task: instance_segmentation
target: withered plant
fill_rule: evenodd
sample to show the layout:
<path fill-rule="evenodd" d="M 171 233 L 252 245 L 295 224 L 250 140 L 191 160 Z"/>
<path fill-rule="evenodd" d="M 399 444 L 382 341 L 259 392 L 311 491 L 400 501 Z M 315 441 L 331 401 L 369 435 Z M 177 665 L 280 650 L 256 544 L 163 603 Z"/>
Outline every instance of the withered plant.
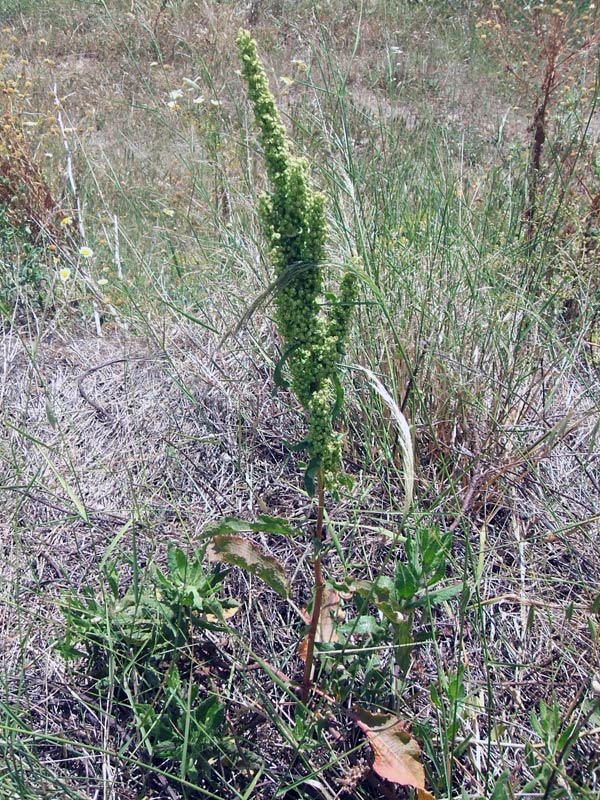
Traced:
<path fill-rule="evenodd" d="M 478 26 L 482 42 L 492 51 L 503 66 L 521 102 L 530 109 L 531 120 L 527 129 L 529 149 L 523 215 L 525 240 L 530 247 L 542 228 L 554 222 L 572 185 L 578 186 L 589 203 L 589 209 L 581 214 L 584 219 L 594 215 L 594 199 L 598 190 L 591 190 L 586 184 L 595 177 L 587 168 L 586 150 L 592 150 L 598 145 L 586 135 L 594 104 L 597 85 L 597 60 L 600 41 L 598 12 L 594 3 L 577 3 L 571 0 L 556 0 L 552 2 L 524 4 L 513 0 L 504 3 L 483 2 Z M 559 180 L 557 198 L 550 213 L 544 214 L 540 207 L 545 186 L 551 173 L 557 174 Z M 577 118 L 577 125 L 564 123 L 567 115 Z"/>

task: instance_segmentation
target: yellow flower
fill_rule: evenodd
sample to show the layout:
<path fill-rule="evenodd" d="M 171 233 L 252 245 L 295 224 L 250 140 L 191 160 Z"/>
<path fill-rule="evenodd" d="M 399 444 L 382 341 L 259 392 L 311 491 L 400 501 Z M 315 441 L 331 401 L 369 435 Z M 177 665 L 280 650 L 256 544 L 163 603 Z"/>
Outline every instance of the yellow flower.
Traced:
<path fill-rule="evenodd" d="M 90 247 L 84 246 L 80 248 L 79 253 L 83 258 L 88 259 L 92 258 L 94 256 L 94 252 Z"/>
<path fill-rule="evenodd" d="M 70 216 L 66 216 L 61 219 L 60 224 L 63 228 L 67 227 L 73 224 L 73 218 Z"/>
<path fill-rule="evenodd" d="M 64 282 L 68 281 L 70 277 L 71 273 L 70 269 L 65 267 L 65 268 L 60 269 L 59 274 L 60 280 Z"/>

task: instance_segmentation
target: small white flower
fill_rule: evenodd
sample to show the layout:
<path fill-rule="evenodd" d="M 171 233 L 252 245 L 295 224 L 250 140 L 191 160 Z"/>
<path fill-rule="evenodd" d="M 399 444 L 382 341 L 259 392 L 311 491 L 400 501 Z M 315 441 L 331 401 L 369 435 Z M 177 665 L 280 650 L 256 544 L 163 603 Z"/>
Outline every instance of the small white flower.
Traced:
<path fill-rule="evenodd" d="M 162 211 L 163 214 L 168 217 L 172 217 L 175 215 L 175 211 L 173 209 L 169 208 L 163 208 Z"/>
<path fill-rule="evenodd" d="M 98 286 L 105 286 L 110 282 L 105 278 L 99 278 L 97 282 Z"/>
<path fill-rule="evenodd" d="M 205 100 L 204 96 L 200 95 L 198 96 L 192 100 L 192 103 L 196 105 L 200 105 L 204 103 L 206 101 Z"/>
<path fill-rule="evenodd" d="M 91 248 L 87 246 L 84 246 L 80 248 L 79 253 L 82 258 L 86 259 L 90 259 L 94 256 L 94 252 Z"/>
<path fill-rule="evenodd" d="M 59 274 L 60 280 L 64 282 L 68 281 L 70 277 L 71 273 L 70 269 L 65 267 L 65 268 L 60 269 Z"/>
<path fill-rule="evenodd" d="M 222 104 L 222 102 L 216 99 L 212 99 L 211 98 L 210 103 L 213 107 L 220 107 Z"/>
<path fill-rule="evenodd" d="M 178 109 L 179 107 L 178 103 L 175 101 L 173 100 L 166 103 L 167 107 L 171 109 Z"/>
<path fill-rule="evenodd" d="M 174 101 L 183 97 L 183 92 L 181 89 L 177 89 L 169 92 L 169 96 L 170 100 Z"/>

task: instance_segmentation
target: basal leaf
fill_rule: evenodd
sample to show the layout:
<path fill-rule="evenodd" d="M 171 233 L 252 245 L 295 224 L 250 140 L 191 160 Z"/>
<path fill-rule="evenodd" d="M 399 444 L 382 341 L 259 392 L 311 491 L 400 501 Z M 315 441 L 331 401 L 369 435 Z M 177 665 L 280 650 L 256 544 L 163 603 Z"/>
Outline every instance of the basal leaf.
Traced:
<path fill-rule="evenodd" d="M 381 635 L 384 631 L 383 627 L 372 615 L 363 615 L 351 620 L 339 628 L 339 632 L 349 636 L 354 635 L 358 636 L 373 635 Z"/>
<path fill-rule="evenodd" d="M 260 578 L 285 599 L 290 595 L 290 581 L 281 564 L 274 558 L 265 554 L 256 544 L 249 540 L 239 536 L 220 534 L 215 534 L 207 553 L 210 560 L 224 562 L 237 566 Z"/>
<path fill-rule="evenodd" d="M 356 725 L 366 734 L 374 755 L 373 769 L 380 777 L 400 785 L 416 788 L 419 800 L 434 800 L 433 796 L 425 789 L 424 769 L 420 761 L 420 746 L 406 729 L 402 720 L 393 715 L 380 715 L 372 714 L 364 709 L 354 707 Z"/>
<path fill-rule="evenodd" d="M 254 522 L 231 517 L 225 517 L 207 530 L 207 534 L 211 536 L 218 534 L 231 534 L 254 531 L 286 536 L 294 536 L 296 532 L 292 526 L 285 519 L 264 514 L 259 516 L 258 520 Z"/>
<path fill-rule="evenodd" d="M 206 535 L 211 537 L 220 534 L 230 534 L 240 532 L 247 532 L 252 530 L 250 526 L 252 524 L 246 520 L 230 517 L 225 517 L 215 524 L 210 526 L 206 531 Z"/>
<path fill-rule="evenodd" d="M 272 534 L 286 536 L 293 536 L 297 534 L 294 528 L 284 519 L 263 514 L 259 516 L 258 522 L 252 523 L 251 531 L 259 531 Z"/>
<path fill-rule="evenodd" d="M 171 545 L 168 549 L 167 559 L 169 568 L 171 575 L 178 573 L 181 577 L 185 576 L 187 570 L 188 560 L 184 552 L 178 547 Z"/>

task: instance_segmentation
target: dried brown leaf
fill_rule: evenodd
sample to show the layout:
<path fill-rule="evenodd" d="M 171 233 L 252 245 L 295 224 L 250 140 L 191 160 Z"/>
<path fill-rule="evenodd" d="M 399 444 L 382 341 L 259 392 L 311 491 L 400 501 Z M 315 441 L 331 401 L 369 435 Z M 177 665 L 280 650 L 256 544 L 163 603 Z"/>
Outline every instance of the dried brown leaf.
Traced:
<path fill-rule="evenodd" d="M 336 629 L 336 618 L 339 613 L 340 605 L 340 594 L 333 589 L 329 587 L 324 590 L 323 602 L 320 611 L 318 624 L 315 637 L 315 642 L 333 642 L 338 641 Z M 304 661 L 306 660 L 308 641 L 308 633 L 300 643 L 298 650 L 299 657 Z M 309 613 L 303 613 L 303 617 L 308 625 L 311 619 Z"/>
<path fill-rule="evenodd" d="M 434 800 L 433 795 L 426 790 L 424 770 L 420 760 L 421 751 L 417 742 L 406 729 L 402 720 L 392 715 L 375 715 L 361 708 L 354 708 L 357 726 L 365 733 L 374 753 L 373 770 L 381 777 L 391 782 L 416 788 L 419 800 Z"/>

